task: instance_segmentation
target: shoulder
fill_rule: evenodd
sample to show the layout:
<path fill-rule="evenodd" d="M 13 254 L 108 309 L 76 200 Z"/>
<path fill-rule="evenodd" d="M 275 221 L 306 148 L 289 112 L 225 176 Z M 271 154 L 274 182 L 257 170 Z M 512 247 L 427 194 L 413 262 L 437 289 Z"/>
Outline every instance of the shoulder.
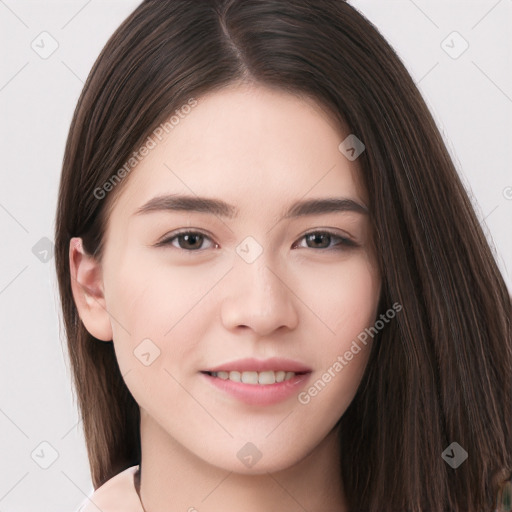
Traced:
<path fill-rule="evenodd" d="M 79 508 L 77 512 L 143 512 L 142 508 L 135 486 L 134 478 L 139 466 L 135 465 L 119 473 L 107 481 L 86 498 Z"/>

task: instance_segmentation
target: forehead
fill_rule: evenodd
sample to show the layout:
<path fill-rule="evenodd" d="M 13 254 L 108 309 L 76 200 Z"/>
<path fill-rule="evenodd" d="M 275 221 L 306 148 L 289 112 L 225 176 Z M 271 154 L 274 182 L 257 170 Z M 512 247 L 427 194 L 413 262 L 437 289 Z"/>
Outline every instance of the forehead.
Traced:
<path fill-rule="evenodd" d="M 298 97 L 286 92 L 258 86 L 236 85 L 206 95 L 198 99 L 198 104 L 180 117 L 179 121 L 160 141 L 153 137 L 156 144 L 131 172 L 114 209 L 127 216 L 153 197 L 168 194 L 182 194 L 222 198 L 226 202 L 238 205 L 241 214 L 254 215 L 266 210 L 282 211 L 284 205 L 302 198 L 343 196 L 358 199 L 365 204 L 365 193 L 361 185 L 357 161 L 349 161 L 337 148 L 347 134 L 321 106 L 310 99 Z"/>

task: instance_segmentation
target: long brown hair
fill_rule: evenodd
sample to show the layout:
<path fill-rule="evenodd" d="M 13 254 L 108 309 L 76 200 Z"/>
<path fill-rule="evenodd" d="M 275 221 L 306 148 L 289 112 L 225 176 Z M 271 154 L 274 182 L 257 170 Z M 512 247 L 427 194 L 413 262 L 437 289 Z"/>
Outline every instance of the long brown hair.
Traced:
<path fill-rule="evenodd" d="M 101 342 L 90 335 L 79 318 L 71 290 L 68 254 L 70 237 L 82 237 L 85 250 L 101 261 L 103 237 L 110 209 L 128 177 L 102 200 L 93 192 L 113 177 L 153 130 L 190 99 L 242 80 L 313 98 L 361 140 L 367 148 L 358 159 L 368 195 L 378 257 L 383 279 L 380 311 L 387 311 L 395 301 L 404 307 L 400 314 L 377 336 L 359 391 L 339 422 L 342 450 L 340 457 L 345 494 L 351 511 L 492 511 L 500 485 L 512 472 L 512 307 L 508 291 L 480 225 L 431 114 L 402 62 L 376 28 L 354 8 L 343 0 L 146 0 L 126 19 L 109 40 L 92 69 L 75 110 L 65 151 L 56 219 L 56 265 L 68 348 L 95 489 L 124 468 L 140 463 L 139 410 L 120 373 L 112 343 Z M 468 459 L 455 470 L 440 455 L 454 441 L 468 453 Z"/>

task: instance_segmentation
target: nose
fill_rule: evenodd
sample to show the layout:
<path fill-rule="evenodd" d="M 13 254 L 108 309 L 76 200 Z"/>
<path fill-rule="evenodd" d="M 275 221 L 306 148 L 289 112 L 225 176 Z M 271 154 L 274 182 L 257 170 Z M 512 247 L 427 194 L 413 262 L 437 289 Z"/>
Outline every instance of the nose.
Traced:
<path fill-rule="evenodd" d="M 230 272 L 229 280 L 226 284 L 227 291 L 221 306 L 221 314 L 223 325 L 230 330 L 241 327 L 250 328 L 260 336 L 267 336 L 278 329 L 283 328 L 294 329 L 297 325 L 299 320 L 293 288 L 293 283 L 287 283 L 282 273 L 271 269 L 266 258 L 262 254 L 257 260 L 249 264 L 241 259 L 235 263 L 235 268 Z"/>

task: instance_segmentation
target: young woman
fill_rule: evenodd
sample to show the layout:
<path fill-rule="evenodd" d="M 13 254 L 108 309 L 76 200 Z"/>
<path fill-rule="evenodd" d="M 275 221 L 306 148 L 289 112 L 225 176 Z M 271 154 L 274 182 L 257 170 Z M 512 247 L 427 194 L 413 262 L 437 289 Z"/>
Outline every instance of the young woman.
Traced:
<path fill-rule="evenodd" d="M 85 503 L 85 510 L 137 512 L 246 510 L 313 511 L 509 511 L 512 464 L 512 307 L 506 286 L 435 123 L 404 65 L 373 25 L 347 3 L 339 0 L 146 0 L 116 31 L 95 63 L 76 108 L 65 152 L 56 223 L 56 263 L 70 356 L 95 490 Z"/>

